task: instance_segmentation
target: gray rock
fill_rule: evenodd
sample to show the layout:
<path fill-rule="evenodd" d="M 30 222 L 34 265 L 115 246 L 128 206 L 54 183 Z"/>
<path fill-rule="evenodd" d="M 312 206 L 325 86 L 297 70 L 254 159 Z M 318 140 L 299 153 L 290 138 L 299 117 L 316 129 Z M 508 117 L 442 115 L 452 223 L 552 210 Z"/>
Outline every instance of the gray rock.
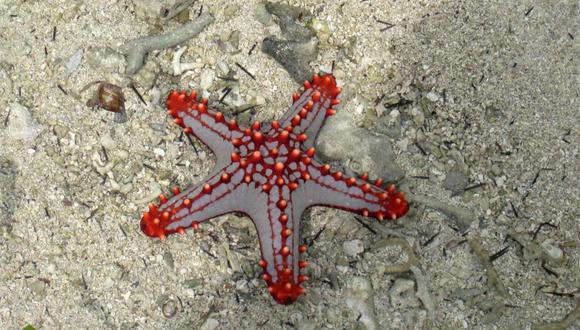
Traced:
<path fill-rule="evenodd" d="M 454 166 L 451 171 L 447 174 L 445 179 L 443 185 L 446 189 L 450 190 L 455 194 L 463 190 L 467 185 L 469 181 L 467 173 L 463 170 L 461 166 Z"/>
<path fill-rule="evenodd" d="M 240 34 L 241 34 L 239 30 L 236 30 L 232 31 L 228 38 L 227 42 L 231 49 L 232 49 L 231 53 L 234 53 L 238 51 L 239 49 L 240 38 Z"/>
<path fill-rule="evenodd" d="M 254 12 L 254 17 L 255 17 L 257 21 L 266 26 L 272 25 L 273 23 L 272 15 L 270 14 L 266 8 L 266 5 L 263 3 L 259 3 L 261 4 L 256 5 Z"/>
<path fill-rule="evenodd" d="M 314 330 L 318 329 L 316 322 L 315 322 L 312 320 L 304 319 L 306 320 L 302 320 L 300 324 L 299 323 L 296 329 L 301 330 Z"/>
<path fill-rule="evenodd" d="M 267 11 L 278 18 L 278 23 L 282 31 L 285 41 L 272 36 L 265 38 L 262 44 L 262 52 L 272 57 L 289 72 L 293 79 L 300 83 L 310 78 L 312 74 L 309 63 L 317 58 L 318 52 L 318 40 L 314 32 L 297 22 L 298 19 L 302 18 L 309 13 L 305 10 L 298 7 L 283 4 L 267 2 L 265 6 Z"/>
<path fill-rule="evenodd" d="M 66 75 L 70 75 L 72 73 L 77 70 L 82 61 L 84 53 L 84 49 L 80 48 L 72 55 L 67 59 L 66 66 Z"/>
<path fill-rule="evenodd" d="M 262 51 L 273 58 L 289 72 L 293 79 L 300 83 L 301 83 L 309 79 L 312 75 L 312 70 L 309 64 L 312 61 L 318 56 L 318 42 L 316 38 L 312 38 L 309 42 L 300 42 L 281 40 L 274 37 L 267 37 L 262 44 Z"/>
<path fill-rule="evenodd" d="M 286 17 L 294 19 L 299 19 L 310 14 L 307 10 L 299 7 L 286 4 L 271 2 L 266 2 L 265 4 L 266 10 L 270 13 L 279 17 Z"/>
<path fill-rule="evenodd" d="M 218 328 L 220 324 L 218 320 L 212 318 L 208 318 L 202 325 L 200 329 L 203 330 L 213 330 Z"/>
<path fill-rule="evenodd" d="M 349 115 L 344 111 L 338 111 L 334 117 L 331 117 L 321 131 L 316 142 L 316 147 L 319 155 L 323 160 L 330 161 L 343 161 L 351 159 L 360 163 L 360 171 L 366 171 L 386 180 L 391 181 L 398 181 L 404 176 L 403 172 L 397 164 L 393 162 L 394 156 L 389 140 L 384 136 L 376 135 L 365 129 L 356 127 L 353 123 Z"/>
<path fill-rule="evenodd" d="M 283 36 L 288 40 L 300 42 L 306 42 L 312 38 L 315 37 L 315 33 L 309 29 L 301 25 L 296 23 L 292 18 L 286 17 L 279 17 L 279 25 L 282 31 Z"/>

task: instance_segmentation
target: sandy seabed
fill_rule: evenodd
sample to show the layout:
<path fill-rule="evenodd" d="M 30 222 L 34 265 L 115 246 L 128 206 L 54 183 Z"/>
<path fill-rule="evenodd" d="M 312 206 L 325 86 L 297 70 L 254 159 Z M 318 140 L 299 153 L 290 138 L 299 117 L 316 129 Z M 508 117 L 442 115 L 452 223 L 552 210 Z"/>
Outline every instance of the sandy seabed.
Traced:
<path fill-rule="evenodd" d="M 293 5 L 308 9 L 328 31 L 318 31 L 320 50 L 312 71 L 333 71 L 344 91 L 341 108 L 359 125 L 381 134 L 381 123 L 398 122 L 397 132 L 387 135 L 411 191 L 476 214 L 466 235 L 458 232 L 445 212 L 418 204 L 399 222 L 378 225 L 403 235 L 415 253 L 417 272 L 385 273 L 385 265 L 401 261 L 376 246 L 383 239 L 343 211 L 316 208 L 303 218 L 302 238 L 313 242 L 308 252 L 307 293 L 291 306 L 276 305 L 259 278 L 259 249 L 255 230 L 248 219 L 229 214 L 202 226 L 199 232 L 161 241 L 142 236 L 138 224 L 147 203 L 173 185 L 186 186 L 203 178 L 215 163 L 212 153 L 198 143 L 196 152 L 165 113 L 164 100 L 170 88 L 199 89 L 201 77 L 228 68 L 237 72 L 240 100 L 259 103 L 250 116 L 261 121 L 279 117 L 289 104 L 291 93 L 300 87 L 278 63 L 258 50 L 265 36 L 281 34 L 277 24 L 257 21 L 258 1 L 196 1 L 186 13 L 165 22 L 142 11 L 144 1 L 30 1 L 0 0 L 0 329 L 18 329 L 30 324 L 37 329 L 81 328 L 148 329 L 460 329 L 525 329 L 563 319 L 570 328 L 579 328 L 578 293 L 580 282 L 579 167 L 580 7 L 577 1 L 335 1 L 289 1 Z M 197 37 L 184 43 L 183 62 L 191 63 L 190 70 L 175 76 L 173 60 L 177 47 L 151 52 L 143 69 L 132 78 L 124 74 L 125 59 L 116 52 L 127 40 L 177 29 L 189 17 L 193 20 L 200 11 L 212 13 L 216 20 Z M 126 99 L 127 122 L 115 124 L 112 113 L 86 107 L 91 91 L 80 93 L 83 86 L 98 79 L 121 85 Z M 488 255 L 498 254 L 492 264 L 501 285 L 492 281 L 484 258 L 465 239 L 477 241 Z M 224 51 L 223 41 L 239 30 L 239 51 Z M 212 99 L 219 98 L 221 81 L 216 77 L 204 93 Z M 453 178 L 465 183 L 456 190 L 449 189 Z M 253 74 L 256 81 L 237 68 L 236 61 Z M 392 106 L 383 102 L 395 98 L 406 101 Z M 142 102 L 130 84 L 144 97 Z"/>

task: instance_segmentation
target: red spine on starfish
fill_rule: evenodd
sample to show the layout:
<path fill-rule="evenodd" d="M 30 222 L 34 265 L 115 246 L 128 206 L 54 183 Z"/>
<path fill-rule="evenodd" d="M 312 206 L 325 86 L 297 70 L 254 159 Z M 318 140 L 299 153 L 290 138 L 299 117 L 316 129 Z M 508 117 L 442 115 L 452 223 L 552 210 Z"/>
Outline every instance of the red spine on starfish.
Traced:
<path fill-rule="evenodd" d="M 206 144 L 217 156 L 216 167 L 205 180 L 182 191 L 176 189 L 172 198 L 160 196 L 160 205 L 150 204 L 141 221 L 141 229 L 148 236 L 162 238 L 174 233 L 184 233 L 187 228 L 196 228 L 200 222 L 231 212 L 242 212 L 251 218 L 258 232 L 262 257 L 259 263 L 264 272 L 263 277 L 273 298 L 281 304 L 292 304 L 304 291 L 300 284 L 308 279 L 300 270 L 309 264 L 299 256 L 307 249 L 300 245 L 300 222 L 303 211 L 312 206 L 327 206 L 382 220 L 399 218 L 407 212 L 408 204 L 402 192 L 397 192 L 392 183 L 382 189 L 382 180 L 378 179 L 372 184 L 368 182 L 368 173 L 358 178 L 348 177 L 315 160 L 314 141 L 326 118 L 334 114 L 333 106 L 339 104 L 337 97 L 340 90 L 331 74 L 321 76 L 316 75 L 304 84 L 304 92 L 292 95 L 293 104 L 280 121 L 274 121 L 269 129 L 263 131 L 261 123 L 256 122 L 249 128 L 240 128 L 235 121 L 225 119 L 222 113 L 207 109 L 207 99 L 198 100 L 195 92 L 188 94 L 176 91 L 171 92 L 167 100 L 168 113 L 175 118 L 175 123 L 184 127 L 186 133 L 193 134 Z"/>

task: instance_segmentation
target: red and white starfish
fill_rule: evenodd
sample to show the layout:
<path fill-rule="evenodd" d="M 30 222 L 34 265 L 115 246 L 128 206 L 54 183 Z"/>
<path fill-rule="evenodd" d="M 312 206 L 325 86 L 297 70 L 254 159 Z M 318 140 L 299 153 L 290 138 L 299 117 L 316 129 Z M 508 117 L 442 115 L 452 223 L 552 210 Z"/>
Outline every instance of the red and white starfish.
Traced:
<path fill-rule="evenodd" d="M 263 279 L 267 282 L 269 291 L 276 301 L 282 304 L 292 304 L 305 290 L 299 285 L 308 278 L 299 271 L 307 266 L 307 262 L 298 260 L 301 253 L 307 249 L 300 245 L 300 222 L 303 211 L 310 206 L 324 206 L 336 208 L 379 219 L 395 219 L 404 215 L 409 208 L 402 192 L 397 192 L 392 184 L 382 189 L 382 180 L 378 179 L 372 184 L 368 182 L 368 175 L 364 174 L 360 178 L 348 177 L 313 159 L 315 151 L 312 145 L 326 118 L 335 113 L 332 107 L 340 102 L 336 98 L 340 91 L 332 74 L 322 76 L 316 75 L 304 84 L 304 92 L 293 95 L 293 103 L 280 122 L 273 121 L 270 128 L 263 131 L 259 122 L 255 122 L 251 128 L 240 128 L 234 120 L 227 121 L 221 113 L 207 109 L 207 99 L 198 100 L 195 91 L 188 95 L 184 92 L 172 91 L 167 100 L 168 111 L 175 119 L 175 123 L 185 128 L 185 133 L 193 134 L 205 143 L 216 155 L 217 161 L 215 168 L 205 180 L 181 192 L 176 187 L 170 200 L 161 194 L 159 207 L 151 204 L 141 220 L 141 229 L 148 236 L 162 238 L 174 233 L 184 233 L 187 228 L 196 228 L 200 222 L 231 212 L 242 212 L 251 218 L 258 232 L 262 257 L 258 264 L 264 269 Z"/>

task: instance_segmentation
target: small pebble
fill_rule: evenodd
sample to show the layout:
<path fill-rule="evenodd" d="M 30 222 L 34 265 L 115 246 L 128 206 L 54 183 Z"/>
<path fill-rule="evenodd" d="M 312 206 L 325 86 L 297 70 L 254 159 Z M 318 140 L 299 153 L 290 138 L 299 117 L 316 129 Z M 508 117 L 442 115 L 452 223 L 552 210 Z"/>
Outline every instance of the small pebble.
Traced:
<path fill-rule="evenodd" d="M 27 108 L 23 106 L 18 103 L 13 103 L 9 108 L 9 114 L 7 126 L 8 135 L 15 139 L 20 140 L 31 140 L 35 138 L 44 128 L 44 126 L 37 124 Z"/>
<path fill-rule="evenodd" d="M 357 239 L 353 240 L 343 242 L 343 249 L 346 255 L 353 257 L 355 257 L 361 253 L 364 252 L 364 246 L 362 241 Z"/>
<path fill-rule="evenodd" d="M 228 64 L 224 61 L 218 61 L 217 64 L 217 68 L 219 73 L 224 76 L 227 76 L 230 70 Z"/>
<path fill-rule="evenodd" d="M 220 325 L 218 320 L 212 318 L 208 318 L 202 325 L 200 329 L 201 330 L 213 330 L 218 328 L 219 326 Z"/>
<path fill-rule="evenodd" d="M 159 148 L 154 148 L 153 151 L 154 155 L 158 157 L 164 157 L 165 155 L 165 151 L 163 149 Z"/>
<path fill-rule="evenodd" d="M 265 98 L 263 96 L 259 95 L 255 97 L 255 104 L 258 105 L 264 105 L 266 102 Z"/>
<path fill-rule="evenodd" d="M 323 42 L 327 42 L 331 34 L 329 26 L 327 21 L 321 20 L 314 18 L 311 23 L 312 28 L 315 32 L 318 38 Z"/>
<path fill-rule="evenodd" d="M 200 81 L 200 87 L 205 90 L 208 90 L 212 85 L 214 81 L 215 77 L 215 71 L 211 69 L 204 69 L 201 74 Z"/>
<path fill-rule="evenodd" d="M 34 281 L 28 285 L 29 288 L 32 293 L 39 296 L 43 296 L 46 292 L 46 285 L 43 281 L 39 280 L 36 280 Z"/>
<path fill-rule="evenodd" d="M 244 279 L 242 279 L 236 282 L 236 290 L 243 293 L 248 293 L 250 292 L 249 288 L 248 281 Z"/>
<path fill-rule="evenodd" d="M 552 239 L 548 239 L 541 243 L 541 247 L 543 251 L 551 261 L 556 262 L 561 262 L 563 259 L 563 252 L 555 243 Z"/>
<path fill-rule="evenodd" d="M 464 172 L 462 168 L 456 165 L 447 174 L 443 183 L 443 186 L 447 189 L 452 191 L 455 193 L 462 191 L 467 185 L 469 181 L 468 174 Z"/>
<path fill-rule="evenodd" d="M 239 6 L 238 5 L 230 4 L 224 8 L 224 15 L 226 18 L 230 18 L 235 15 L 235 13 L 239 10 Z"/>
<path fill-rule="evenodd" d="M 266 26 L 273 24 L 273 22 L 272 15 L 268 12 L 264 3 L 260 3 L 256 5 L 254 12 L 254 17 L 257 21 Z"/>
<path fill-rule="evenodd" d="M 76 51 L 68 60 L 66 64 L 66 74 L 69 75 L 74 72 L 78 68 L 82 61 L 84 50 L 81 48 Z"/>
<path fill-rule="evenodd" d="M 101 137 L 100 142 L 103 147 L 107 149 L 112 149 L 115 147 L 116 143 L 108 133 L 104 133 Z"/>
<path fill-rule="evenodd" d="M 437 93 L 430 91 L 432 92 L 427 93 L 426 98 L 431 101 L 434 102 L 436 102 L 440 100 L 441 99 L 439 95 Z"/>

